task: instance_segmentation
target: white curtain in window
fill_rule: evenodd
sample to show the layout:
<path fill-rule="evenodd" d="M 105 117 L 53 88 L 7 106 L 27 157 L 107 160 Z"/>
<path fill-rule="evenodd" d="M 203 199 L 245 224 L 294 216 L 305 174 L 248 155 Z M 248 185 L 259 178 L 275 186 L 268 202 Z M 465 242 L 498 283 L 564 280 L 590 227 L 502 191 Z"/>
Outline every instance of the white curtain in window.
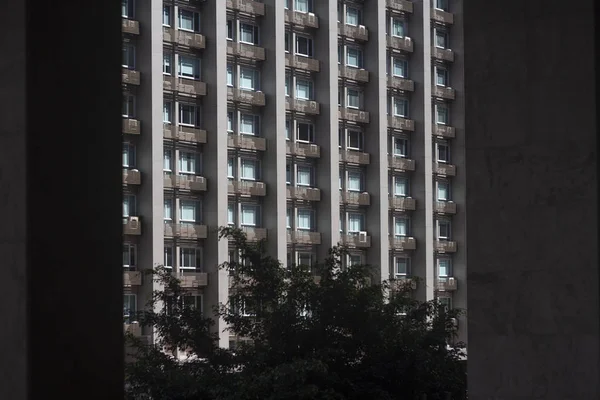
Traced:
<path fill-rule="evenodd" d="M 172 108 L 172 103 L 170 102 L 164 102 L 163 105 L 163 122 L 166 123 L 172 123 L 172 116 L 171 112 Z"/>
<path fill-rule="evenodd" d="M 180 201 L 180 217 L 182 221 L 185 221 L 196 222 L 196 216 L 197 204 L 196 202 L 188 201 L 182 201 L 184 200 Z"/>
<path fill-rule="evenodd" d="M 179 158 L 180 163 L 179 166 L 180 172 L 189 173 L 195 173 L 196 171 L 196 155 L 192 153 L 180 152 L 180 160 Z"/>
<path fill-rule="evenodd" d="M 408 109 L 408 103 L 406 99 L 398 98 L 394 97 L 394 114 L 397 116 L 403 117 L 407 117 Z"/>
<path fill-rule="evenodd" d="M 407 275 L 408 271 L 408 258 L 398 257 L 396 259 L 396 272 L 395 270 L 396 275 Z"/>
<path fill-rule="evenodd" d="M 395 143 L 394 150 L 394 155 L 399 156 L 403 156 L 404 158 L 407 154 L 407 143 L 406 139 L 396 138 L 394 142 Z"/>
<path fill-rule="evenodd" d="M 309 167 L 299 166 L 297 169 L 297 184 L 300 185 L 306 186 L 310 186 L 311 182 L 311 170 Z"/>
<path fill-rule="evenodd" d="M 347 96 L 348 102 L 347 106 L 350 107 L 355 108 L 359 108 L 360 106 L 359 92 L 355 90 L 349 89 L 347 91 Z"/>
<path fill-rule="evenodd" d="M 285 95 L 288 96 L 290 95 L 290 82 L 291 78 L 288 76 L 286 76 L 285 79 Z"/>
<path fill-rule="evenodd" d="M 346 64 L 349 66 L 356 67 L 360 67 L 360 52 L 358 49 L 352 48 L 348 47 L 350 48 L 347 48 L 347 60 Z"/>
<path fill-rule="evenodd" d="M 301 80 L 297 80 L 296 83 L 296 98 L 300 99 L 309 100 L 311 99 L 311 83 L 307 81 Z"/>
<path fill-rule="evenodd" d="M 449 275 L 450 270 L 449 272 L 450 263 L 448 259 L 439 259 L 438 262 L 438 276 L 441 277 L 448 277 Z"/>
<path fill-rule="evenodd" d="M 172 54 L 168 53 L 164 53 L 163 58 L 163 73 L 171 75 L 170 74 L 172 73 L 172 68 L 171 70 L 172 65 L 171 64 L 171 60 Z"/>
<path fill-rule="evenodd" d="M 199 77 L 198 71 L 199 67 L 199 60 L 187 57 L 179 56 L 179 72 L 180 76 L 185 77 L 198 79 Z"/>
<path fill-rule="evenodd" d="M 171 171 L 172 166 L 171 161 L 172 160 L 171 156 L 172 154 L 170 150 L 164 150 L 163 163 L 163 169 L 166 171 Z"/>
<path fill-rule="evenodd" d="M 229 132 L 233 132 L 233 112 L 228 112 L 227 115 L 227 131 Z"/>
<path fill-rule="evenodd" d="M 312 211 L 310 210 L 305 210 L 299 209 L 297 215 L 298 226 L 297 224 L 298 229 L 310 230 L 312 226 L 311 222 L 312 218 Z"/>
<path fill-rule="evenodd" d="M 401 77 L 406 77 L 406 73 L 407 67 L 406 69 L 407 64 L 405 60 L 394 58 L 393 61 L 393 75 Z"/>
<path fill-rule="evenodd" d="M 346 24 L 355 26 L 359 24 L 359 13 L 357 9 L 349 7 L 347 7 L 346 12 Z"/>
<path fill-rule="evenodd" d="M 256 161 L 252 160 L 242 159 L 241 166 L 241 177 L 242 179 L 246 179 L 255 180 L 256 178 Z"/>
<path fill-rule="evenodd" d="M 133 147 L 128 144 L 123 144 L 122 151 L 122 163 L 123 167 L 128 167 L 133 166 Z"/>
<path fill-rule="evenodd" d="M 398 236 L 407 236 L 408 226 L 408 222 L 406 219 L 402 218 L 396 218 L 395 221 L 395 235 Z"/>
<path fill-rule="evenodd" d="M 286 210 L 286 228 L 291 228 L 291 210 L 292 209 L 288 208 Z"/>
<path fill-rule="evenodd" d="M 392 35 L 395 36 L 400 37 L 404 37 L 404 22 L 401 20 L 397 19 L 393 19 L 392 30 Z"/>
<path fill-rule="evenodd" d="M 437 187 L 437 194 L 438 200 L 447 200 L 449 197 L 449 191 L 448 184 L 444 182 L 438 182 Z"/>
<path fill-rule="evenodd" d="M 248 68 L 241 68 L 240 71 L 240 88 L 254 90 L 256 89 L 256 74 L 257 74 L 255 70 Z"/>
<path fill-rule="evenodd" d="M 255 206 L 243 205 L 242 208 L 241 212 L 242 222 L 241 220 L 242 225 L 244 225 L 255 226 L 256 224 L 257 215 L 256 208 Z"/>
<path fill-rule="evenodd" d="M 171 220 L 172 218 L 172 200 L 170 199 L 165 199 L 164 202 L 164 219 L 167 220 Z"/>
<path fill-rule="evenodd" d="M 194 31 L 194 13 L 186 10 L 181 10 L 180 8 L 179 13 L 179 21 L 180 29 L 188 30 L 190 31 Z"/>
<path fill-rule="evenodd" d="M 227 171 L 228 177 L 232 178 L 233 176 L 234 178 L 234 162 L 232 158 L 229 158 L 228 160 Z"/>
<path fill-rule="evenodd" d="M 446 37 L 445 33 L 437 31 L 436 30 L 435 38 L 435 42 L 437 47 L 442 48 L 446 48 Z"/>
<path fill-rule="evenodd" d="M 447 72 L 445 69 L 436 67 L 436 84 L 439 86 L 447 86 Z"/>
<path fill-rule="evenodd" d="M 349 213 L 348 216 L 348 232 L 358 232 L 363 230 L 362 217 L 362 215 L 358 214 Z"/>
<path fill-rule="evenodd" d="M 197 260 L 196 249 L 192 248 L 180 248 L 180 267 L 185 268 L 196 268 Z"/>
<path fill-rule="evenodd" d="M 249 24 L 244 23 L 240 23 L 240 41 L 253 44 L 256 44 L 256 40 L 255 33 L 257 31 L 257 27 L 254 26 Z"/>
<path fill-rule="evenodd" d="M 256 129 L 256 116 L 249 114 L 241 114 L 240 117 L 240 132 L 246 134 L 251 135 L 255 135 L 257 134 Z"/>
<path fill-rule="evenodd" d="M 197 111 L 196 106 L 188 104 L 180 104 L 180 118 L 179 123 L 184 125 L 197 126 Z"/>
<path fill-rule="evenodd" d="M 168 268 L 172 268 L 173 264 L 173 259 L 172 254 L 173 256 L 173 251 L 172 247 L 165 247 L 164 250 L 164 267 Z"/>
<path fill-rule="evenodd" d="M 351 191 L 361 191 L 361 174 L 358 172 L 348 172 L 348 190 Z"/>
<path fill-rule="evenodd" d="M 447 124 L 448 120 L 448 110 L 446 106 L 440 105 L 438 105 L 440 104 L 436 105 L 436 122 L 443 125 Z"/>
<path fill-rule="evenodd" d="M 309 0 L 295 0 L 295 9 L 296 11 L 305 12 L 309 12 Z"/>
<path fill-rule="evenodd" d="M 233 86 L 233 80 L 234 82 L 233 75 L 233 66 L 230 64 L 228 64 L 227 67 L 227 85 L 229 86 Z"/>
<path fill-rule="evenodd" d="M 230 203 L 229 205 L 228 203 L 228 224 L 233 225 L 235 224 L 235 216 L 234 205 Z"/>
<path fill-rule="evenodd" d="M 131 202 L 131 197 L 129 196 L 124 196 L 123 199 L 123 217 L 128 217 L 130 214 L 130 210 L 133 208 Z"/>
<path fill-rule="evenodd" d="M 171 10 L 169 6 L 163 6 L 163 20 L 162 24 L 166 26 L 170 26 L 170 25 L 171 17 L 170 19 Z"/>
<path fill-rule="evenodd" d="M 407 196 L 408 188 L 408 183 L 406 179 L 400 178 L 396 178 L 395 181 L 395 191 L 394 191 L 396 196 L 403 196 L 401 197 Z"/>

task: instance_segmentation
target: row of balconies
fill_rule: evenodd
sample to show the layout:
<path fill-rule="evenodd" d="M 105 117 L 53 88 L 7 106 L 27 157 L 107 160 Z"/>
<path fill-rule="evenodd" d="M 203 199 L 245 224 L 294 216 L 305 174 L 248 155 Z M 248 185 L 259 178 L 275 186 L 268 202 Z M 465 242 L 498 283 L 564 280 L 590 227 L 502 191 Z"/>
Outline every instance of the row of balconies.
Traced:
<path fill-rule="evenodd" d="M 191 175 L 181 175 L 165 174 L 164 179 L 164 189 L 180 189 L 194 191 L 207 191 L 207 183 L 205 178 L 201 176 Z"/>
<path fill-rule="evenodd" d="M 177 276 L 181 281 L 181 287 L 187 289 L 203 287 L 208 285 L 208 274 L 200 272 L 186 272 Z M 123 280 L 123 286 L 125 287 L 142 286 L 142 271 L 124 271 Z"/>
<path fill-rule="evenodd" d="M 163 41 L 168 43 L 172 43 L 196 49 L 204 49 L 206 45 L 205 37 L 201 34 L 197 33 L 180 30 L 170 27 L 163 26 Z"/>
<path fill-rule="evenodd" d="M 437 291 L 456 291 L 458 288 L 457 279 L 453 277 L 447 277 L 442 278 L 435 278 L 435 285 L 434 289 Z M 390 289 L 395 290 L 399 290 L 405 288 L 416 290 L 417 288 L 417 281 L 412 279 L 409 277 L 405 277 L 401 278 L 398 278 L 390 282 Z"/>

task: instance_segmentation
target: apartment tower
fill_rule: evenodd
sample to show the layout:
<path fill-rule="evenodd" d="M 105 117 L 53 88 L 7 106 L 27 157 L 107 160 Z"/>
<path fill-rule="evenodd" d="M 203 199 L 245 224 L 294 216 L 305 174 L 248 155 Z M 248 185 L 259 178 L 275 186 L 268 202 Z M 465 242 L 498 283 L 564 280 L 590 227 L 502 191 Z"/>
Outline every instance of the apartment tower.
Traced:
<path fill-rule="evenodd" d="M 123 32 L 123 197 L 125 315 L 144 306 L 157 285 L 139 271 L 159 264 L 171 268 L 190 292 L 189 301 L 206 310 L 227 299 L 230 288 L 227 272 L 217 267 L 237 255 L 225 240 L 218 240 L 217 227 L 229 224 L 243 229 L 251 241 L 266 238 L 269 252 L 284 263 L 310 264 L 325 257 L 329 248 L 339 242 L 351 248 L 346 264 L 370 263 L 379 279 L 423 279 L 412 287 L 415 298 L 422 300 L 440 298 L 450 307 L 466 308 L 466 281 L 463 52 L 462 0 L 263 0 L 122 0 Z M 130 320 L 125 327 L 140 335 L 152 336 Z M 466 319 L 458 319 L 459 339 L 466 341 Z M 231 337 L 221 332 L 220 345 L 229 346 Z M 223 321 L 216 321 L 220 333 L 225 327 Z"/>

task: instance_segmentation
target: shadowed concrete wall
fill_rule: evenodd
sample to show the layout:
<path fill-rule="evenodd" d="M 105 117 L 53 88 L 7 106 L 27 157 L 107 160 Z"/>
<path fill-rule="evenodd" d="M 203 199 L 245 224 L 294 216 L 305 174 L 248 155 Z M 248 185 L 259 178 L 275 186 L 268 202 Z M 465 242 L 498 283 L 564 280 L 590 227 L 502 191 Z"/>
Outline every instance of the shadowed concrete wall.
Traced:
<path fill-rule="evenodd" d="M 466 1 L 464 5 L 465 47 L 467 194 L 468 268 L 469 400 L 508 399 L 600 399 L 599 377 L 599 327 L 597 233 L 597 140 L 595 89 L 594 0 L 575 2 L 506 0 L 498 3 Z"/>

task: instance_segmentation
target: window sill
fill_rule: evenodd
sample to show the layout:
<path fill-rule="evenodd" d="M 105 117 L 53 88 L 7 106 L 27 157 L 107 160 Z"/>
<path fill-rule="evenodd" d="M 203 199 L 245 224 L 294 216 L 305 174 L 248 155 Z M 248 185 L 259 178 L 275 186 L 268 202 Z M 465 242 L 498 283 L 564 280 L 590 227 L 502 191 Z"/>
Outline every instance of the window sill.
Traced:
<path fill-rule="evenodd" d="M 178 29 L 177 27 L 178 30 L 190 33 L 196 34 L 200 34 L 201 33 L 193 30 L 190 30 L 179 27 Z"/>
<path fill-rule="evenodd" d="M 181 126 L 193 128 L 197 128 L 198 127 L 194 124 L 190 124 L 180 123 L 177 125 Z"/>
<path fill-rule="evenodd" d="M 241 41 L 240 39 L 239 43 L 242 44 L 244 44 L 252 46 L 257 46 L 259 45 L 251 42 Z"/>
<path fill-rule="evenodd" d="M 191 80 L 198 81 L 200 80 L 200 77 L 192 77 L 180 75 L 176 76 L 181 79 Z"/>

